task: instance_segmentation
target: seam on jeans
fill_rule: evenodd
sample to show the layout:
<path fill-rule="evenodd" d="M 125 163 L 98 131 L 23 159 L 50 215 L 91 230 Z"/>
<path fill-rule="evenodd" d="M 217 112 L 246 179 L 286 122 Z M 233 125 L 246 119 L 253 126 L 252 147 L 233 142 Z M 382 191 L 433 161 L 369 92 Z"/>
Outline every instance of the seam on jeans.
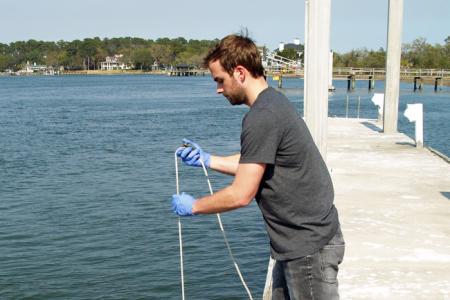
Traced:
<path fill-rule="evenodd" d="M 311 259 L 311 255 L 309 255 L 307 256 L 308 272 L 308 279 L 310 290 L 310 295 L 312 300 L 314 299 L 313 286 L 313 276 L 311 271 L 312 269 Z"/>
<path fill-rule="evenodd" d="M 334 265 L 328 261 L 324 260 L 323 254 L 321 249 L 321 251 L 319 251 L 320 271 L 320 273 L 322 281 L 330 284 L 334 284 L 338 282 L 337 277 L 339 266 L 338 268 L 339 262 L 337 262 L 336 267 L 337 268 L 336 272 L 336 276 L 331 277 L 327 276 L 326 268 L 332 268 Z M 335 247 L 331 247 L 335 249 L 337 248 Z"/>

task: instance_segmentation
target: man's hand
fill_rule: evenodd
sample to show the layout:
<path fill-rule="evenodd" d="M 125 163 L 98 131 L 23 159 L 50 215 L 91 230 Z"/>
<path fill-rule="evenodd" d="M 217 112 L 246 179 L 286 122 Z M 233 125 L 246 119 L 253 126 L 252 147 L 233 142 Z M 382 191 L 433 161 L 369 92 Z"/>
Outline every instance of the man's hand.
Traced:
<path fill-rule="evenodd" d="M 203 162 L 206 168 L 210 168 L 210 161 L 211 155 L 203 151 L 201 147 L 197 144 L 193 142 L 188 139 L 183 139 L 183 143 L 185 146 L 178 148 L 176 152 L 177 156 L 179 156 L 186 165 L 190 166 L 201 167 L 200 158 Z"/>
<path fill-rule="evenodd" d="M 195 199 L 191 196 L 188 194 L 183 192 L 183 193 L 179 195 L 175 194 L 172 197 L 172 209 L 174 213 L 180 216 L 190 216 L 194 215 L 192 211 L 193 204 L 195 203 Z"/>

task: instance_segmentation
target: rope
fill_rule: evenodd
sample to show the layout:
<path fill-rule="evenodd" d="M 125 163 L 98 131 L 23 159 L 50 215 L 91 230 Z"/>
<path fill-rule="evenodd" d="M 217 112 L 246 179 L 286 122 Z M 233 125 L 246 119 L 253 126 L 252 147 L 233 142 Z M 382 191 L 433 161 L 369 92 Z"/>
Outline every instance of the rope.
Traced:
<path fill-rule="evenodd" d="M 178 222 L 179 242 L 180 263 L 181 282 L 182 294 L 182 300 L 185 300 L 184 278 L 184 274 L 183 251 L 182 234 L 181 219 L 182 218 L 178 217 Z M 179 194 L 179 185 L 178 168 L 177 155 L 175 151 L 175 160 L 176 180 L 176 192 L 178 196 Z"/>
<path fill-rule="evenodd" d="M 235 259 L 233 254 L 229 243 L 222 223 L 221 218 L 219 213 L 216 213 L 219 225 L 230 257 L 234 265 L 240 279 L 249 297 L 249 299 L 253 300 L 252 294 L 251 293 L 241 273 L 238 265 Z M 200 162 L 202 166 L 205 176 L 207 179 L 207 181 L 211 196 L 213 194 L 213 190 L 210 181 L 208 173 L 204 163 L 200 157 Z"/>
<path fill-rule="evenodd" d="M 253 299 L 252 295 L 243 277 L 236 260 L 233 254 L 225 232 L 221 218 L 219 213 L 216 213 L 219 225 L 221 231 L 230 257 L 236 270 L 241 281 L 247 293 L 250 300 L 254 300 Z M 181 224 L 180 217 L 178 217 L 179 236 L 180 246 L 180 267 L 181 273 L 182 295 L 182 299 L 184 300 L 184 285 L 183 262 L 182 245 Z M 200 157 L 200 162 L 206 178 L 208 185 L 211 196 L 213 191 L 207 170 L 201 158 Z M 177 195 L 179 195 L 178 167 L 176 151 L 175 153 L 175 161 L 176 175 Z"/>

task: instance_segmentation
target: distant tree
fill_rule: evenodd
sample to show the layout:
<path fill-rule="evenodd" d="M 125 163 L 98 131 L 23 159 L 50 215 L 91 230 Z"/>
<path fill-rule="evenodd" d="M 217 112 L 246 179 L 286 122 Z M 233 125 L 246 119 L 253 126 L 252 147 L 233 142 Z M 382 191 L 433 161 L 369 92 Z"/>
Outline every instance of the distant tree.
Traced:
<path fill-rule="evenodd" d="M 102 47 L 97 47 L 97 49 L 96 53 L 95 53 L 93 58 L 95 63 L 96 69 L 99 69 L 100 67 L 100 63 L 104 61 L 108 55 L 106 50 Z"/>
<path fill-rule="evenodd" d="M 446 43 L 443 50 L 443 55 L 445 58 L 445 62 L 441 67 L 443 68 L 450 69 L 450 36 L 448 37 L 447 37 L 445 41 Z"/>
<path fill-rule="evenodd" d="M 176 56 L 186 50 L 188 43 L 186 39 L 181 37 L 177 37 L 179 38 L 173 39 L 171 40 L 169 44 L 172 48 L 174 55 Z"/>
<path fill-rule="evenodd" d="M 92 67 L 96 68 L 95 67 L 95 59 L 94 59 L 96 55 L 101 42 L 98 38 L 93 38 L 95 39 L 84 39 L 80 44 L 78 48 L 78 52 L 79 54 L 83 59 L 85 68 L 89 70 Z"/>
<path fill-rule="evenodd" d="M 361 63 L 362 66 L 372 68 L 384 68 L 386 63 L 386 53 L 383 48 L 381 48 L 377 51 L 375 51 L 371 50 L 367 52 L 365 57 Z"/>
<path fill-rule="evenodd" d="M 154 58 L 153 58 L 151 50 L 148 48 L 138 48 L 140 49 L 135 49 L 132 53 L 132 62 L 134 65 L 136 69 L 147 70 L 149 70 L 154 62 Z"/>
<path fill-rule="evenodd" d="M 362 50 L 351 50 L 350 52 L 342 54 L 336 53 L 334 53 L 334 66 L 337 67 L 359 67 L 361 55 Z"/>
<path fill-rule="evenodd" d="M 171 46 L 166 44 L 162 44 L 162 45 L 157 42 L 153 45 L 150 49 L 152 56 L 159 64 L 168 65 L 169 65 L 174 62 L 174 55 L 173 50 Z"/>
<path fill-rule="evenodd" d="M 192 65 L 198 67 L 202 67 L 203 59 L 207 54 L 211 47 L 212 47 L 218 42 L 215 40 L 211 41 L 207 40 L 190 40 L 182 47 L 185 49 L 181 52 L 177 53 L 174 50 L 175 59 L 174 64 L 185 64 Z"/>
<path fill-rule="evenodd" d="M 5 54 L 9 53 L 9 46 L 6 44 L 4 44 L 0 43 L 0 54 L 6 55 Z"/>
<path fill-rule="evenodd" d="M 8 55 L 0 54 L 0 71 L 4 71 L 7 69 L 11 69 L 13 68 L 14 60 L 12 56 Z"/>
<path fill-rule="evenodd" d="M 296 60 L 300 58 L 299 53 L 296 49 L 291 48 L 287 48 L 280 52 L 281 51 L 277 51 L 277 54 L 281 56 L 289 59 Z"/>
<path fill-rule="evenodd" d="M 0 70 L 11 68 L 16 70 L 28 62 L 58 66 L 63 66 L 68 69 L 95 69 L 105 57 L 117 54 L 123 54 L 122 61 L 128 64 L 136 62 L 138 67 L 147 68 L 156 60 L 160 64 L 168 65 L 175 64 L 187 64 L 200 66 L 205 55 L 220 40 L 187 40 L 182 37 L 171 39 L 166 37 L 155 40 L 132 37 L 104 38 L 93 37 L 80 40 L 51 42 L 34 40 L 18 41 L 7 44 L 0 43 Z M 411 42 L 403 45 L 401 63 L 403 67 L 416 68 L 443 68 L 450 69 L 450 35 L 441 44 L 430 45 L 425 38 L 418 38 Z M 385 49 L 371 50 L 363 48 L 351 50 L 345 53 L 334 53 L 334 67 L 360 67 L 381 68 L 385 66 L 386 54 Z M 291 59 L 298 59 L 298 50 L 289 48 L 278 54 Z"/>
<path fill-rule="evenodd" d="M 59 59 L 60 51 L 48 51 L 44 57 L 44 63 L 49 66 L 58 66 L 59 64 Z"/>
<path fill-rule="evenodd" d="M 83 69 L 84 67 L 84 58 L 80 55 L 80 51 L 79 50 L 81 47 L 82 42 L 79 40 L 73 40 L 65 45 L 64 50 L 64 51 L 59 57 L 60 64 L 64 66 L 66 68 L 72 70 L 76 70 Z"/>

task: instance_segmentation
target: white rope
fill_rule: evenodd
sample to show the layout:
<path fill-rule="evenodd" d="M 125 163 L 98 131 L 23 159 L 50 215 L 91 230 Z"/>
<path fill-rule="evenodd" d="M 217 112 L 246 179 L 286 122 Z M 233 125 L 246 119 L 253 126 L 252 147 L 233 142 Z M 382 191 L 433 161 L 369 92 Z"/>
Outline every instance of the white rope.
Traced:
<path fill-rule="evenodd" d="M 178 222 L 179 242 L 180 262 L 181 283 L 182 293 L 182 300 L 185 300 L 184 278 L 184 274 L 183 251 L 182 234 L 181 219 L 182 218 L 178 217 Z M 175 151 L 175 160 L 176 180 L 176 190 L 178 196 L 179 194 L 179 185 L 178 168 L 178 164 L 177 155 Z"/>
<path fill-rule="evenodd" d="M 221 218 L 219 213 L 216 213 L 217 217 L 220 228 L 230 257 L 234 265 L 240 279 L 248 295 L 249 299 L 253 300 L 252 294 L 251 293 L 242 275 L 238 265 L 235 259 L 233 254 L 229 243 L 222 223 Z M 201 158 L 199 160 L 202 166 L 205 176 L 206 176 L 208 185 L 210 192 L 211 196 L 213 194 L 213 190 L 210 181 L 208 173 L 204 163 Z"/>
<path fill-rule="evenodd" d="M 232 251 L 225 232 L 219 213 L 217 213 L 218 222 L 230 257 L 236 270 L 241 281 L 247 293 L 250 300 L 254 300 L 253 299 L 252 295 L 243 277 L 240 270 Z M 185 300 L 184 283 L 183 257 L 183 251 L 182 238 L 181 223 L 180 217 L 178 217 L 179 242 L 180 252 L 180 265 L 181 277 L 182 295 L 182 299 Z M 202 159 L 199 159 L 206 177 L 211 196 L 213 191 L 207 170 Z M 179 195 L 178 162 L 177 155 L 175 151 L 175 161 L 176 179 L 176 183 L 177 195 Z"/>

